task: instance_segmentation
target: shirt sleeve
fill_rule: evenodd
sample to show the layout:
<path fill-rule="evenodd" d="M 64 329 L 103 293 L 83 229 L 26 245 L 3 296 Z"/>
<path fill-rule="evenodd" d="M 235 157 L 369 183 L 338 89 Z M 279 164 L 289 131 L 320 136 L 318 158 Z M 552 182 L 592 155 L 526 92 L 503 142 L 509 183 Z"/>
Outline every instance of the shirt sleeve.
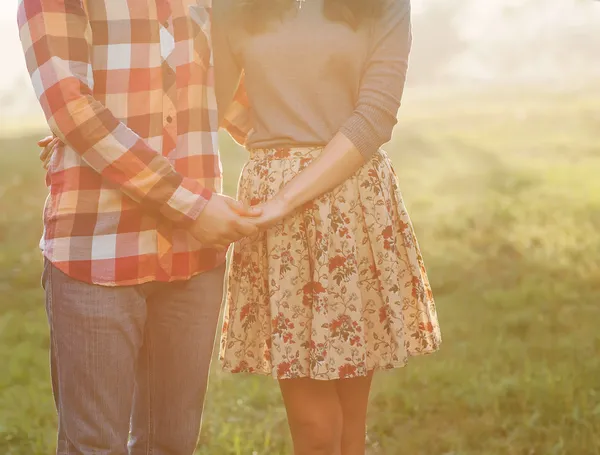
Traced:
<path fill-rule="evenodd" d="M 230 31 L 237 26 L 232 19 L 234 15 L 233 4 L 226 0 L 220 0 L 213 3 L 213 16 L 212 39 L 214 53 L 215 87 L 219 117 L 219 125 L 228 131 L 235 141 L 243 146 L 252 130 L 251 109 L 245 87 L 243 69 L 232 48 Z"/>
<path fill-rule="evenodd" d="M 390 140 L 393 129 L 397 122 L 397 114 L 400 106 L 405 84 L 409 55 L 412 41 L 410 13 L 410 0 L 388 0 L 381 18 L 375 22 L 371 36 L 368 60 L 361 81 L 357 104 L 353 114 L 340 130 L 355 146 L 363 155 L 368 160 L 382 145 Z"/>
<path fill-rule="evenodd" d="M 91 30 L 86 12 L 80 0 L 21 0 L 18 11 L 18 21 L 22 45 L 33 85 L 52 132 L 79 154 L 85 162 L 105 179 L 116 185 L 120 190 L 147 210 L 161 214 L 175 223 L 188 223 L 197 218 L 213 193 L 194 180 L 184 177 L 175 171 L 168 160 L 152 148 L 134 132 L 112 115 L 111 111 L 93 97 L 93 79 L 90 59 L 91 47 Z"/>

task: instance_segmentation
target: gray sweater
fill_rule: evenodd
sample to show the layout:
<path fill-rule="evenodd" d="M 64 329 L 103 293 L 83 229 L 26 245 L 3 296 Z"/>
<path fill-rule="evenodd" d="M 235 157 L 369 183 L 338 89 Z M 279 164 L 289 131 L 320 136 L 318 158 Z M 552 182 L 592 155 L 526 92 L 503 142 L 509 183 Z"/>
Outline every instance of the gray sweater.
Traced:
<path fill-rule="evenodd" d="M 382 17 L 365 23 L 355 31 L 346 24 L 329 21 L 323 14 L 323 0 L 307 0 L 297 14 L 294 7 L 282 21 L 273 21 L 265 32 L 250 35 L 236 21 L 233 6 L 237 0 L 213 0 L 213 42 L 217 101 L 219 110 L 228 107 L 243 70 L 248 97 L 252 107 L 253 130 L 246 145 L 250 148 L 268 148 L 298 146 L 324 146 L 339 132 L 345 135 L 367 159 L 391 138 L 403 92 L 411 43 L 410 0 L 388 0 Z"/>

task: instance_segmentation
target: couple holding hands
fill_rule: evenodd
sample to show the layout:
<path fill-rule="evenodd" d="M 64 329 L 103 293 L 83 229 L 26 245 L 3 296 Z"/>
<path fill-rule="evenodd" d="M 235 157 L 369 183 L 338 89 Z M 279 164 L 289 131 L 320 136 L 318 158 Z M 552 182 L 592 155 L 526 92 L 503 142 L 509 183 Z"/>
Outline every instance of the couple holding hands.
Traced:
<path fill-rule="evenodd" d="M 226 250 L 234 243 L 227 279 L 225 315 L 220 353 L 224 371 L 270 375 L 278 381 L 286 408 L 296 455 L 364 455 L 367 404 L 374 371 L 402 367 L 410 356 L 437 352 L 441 340 L 434 302 L 423 261 L 390 159 L 380 147 L 391 138 L 404 88 L 411 41 L 410 0 L 212 0 L 21 0 L 19 8 L 20 35 L 33 84 L 54 137 L 41 142 L 50 192 L 44 210 L 44 230 L 41 246 L 45 260 L 43 281 L 51 336 L 52 385 L 59 417 L 58 454 L 122 454 L 191 455 L 196 447 L 211 357 L 222 299 Z M 221 126 L 250 154 L 239 181 L 238 202 L 221 194 L 221 170 L 216 133 Z"/>

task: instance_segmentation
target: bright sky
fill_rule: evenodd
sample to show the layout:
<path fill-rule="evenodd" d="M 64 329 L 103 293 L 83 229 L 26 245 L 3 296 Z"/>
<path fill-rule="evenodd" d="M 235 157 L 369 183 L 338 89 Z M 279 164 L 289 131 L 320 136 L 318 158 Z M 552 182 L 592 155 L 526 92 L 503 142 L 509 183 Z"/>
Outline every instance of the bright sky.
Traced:
<path fill-rule="evenodd" d="M 570 25 L 575 31 L 580 24 L 590 24 L 600 24 L 600 15 L 592 14 L 600 11 L 600 2 L 588 0 L 581 2 L 559 0 L 486 0 L 482 2 L 470 1 L 469 6 L 463 13 L 460 28 L 463 38 L 469 40 L 472 58 L 476 59 L 486 55 L 485 49 L 491 41 L 506 39 L 524 39 L 530 34 L 551 33 L 552 25 L 557 23 Z M 24 78 L 26 74 L 16 23 L 16 12 L 18 0 L 0 0 L 0 47 L 4 63 L 0 72 L 0 93 L 12 88 L 15 80 Z M 518 10 L 528 13 L 518 15 L 516 19 L 511 20 L 508 28 L 505 20 L 499 20 L 505 8 Z M 417 14 L 432 0 L 412 0 L 413 10 Z M 534 5 L 539 1 L 544 1 L 543 14 L 539 14 L 538 9 L 524 7 Z M 590 6 L 589 3 L 598 8 L 576 8 L 582 6 Z M 600 37 L 600 28 L 596 36 Z M 448 0 L 435 0 L 441 2 Z"/>
<path fill-rule="evenodd" d="M 24 72 L 24 64 L 19 41 L 16 23 L 16 18 L 17 0 L 0 0 L 0 44 L 2 51 L 2 56 L 7 65 L 3 65 L 0 74 L 0 91 L 7 88 L 18 76 Z"/>

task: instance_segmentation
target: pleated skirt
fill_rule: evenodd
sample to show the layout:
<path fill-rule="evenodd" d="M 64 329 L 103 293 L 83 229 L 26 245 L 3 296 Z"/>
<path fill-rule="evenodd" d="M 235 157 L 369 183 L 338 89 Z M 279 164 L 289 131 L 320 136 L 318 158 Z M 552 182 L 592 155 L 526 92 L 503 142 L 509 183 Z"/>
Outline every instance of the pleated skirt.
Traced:
<path fill-rule="evenodd" d="M 441 334 L 431 288 L 414 230 L 400 193 L 397 178 L 390 160 L 384 151 L 380 151 L 352 177 L 336 189 L 313 201 L 276 225 L 252 238 L 245 238 L 235 244 L 228 277 L 225 314 L 220 353 L 223 369 L 233 373 L 250 373 L 270 375 L 278 379 L 305 378 L 332 380 L 365 376 L 372 370 L 390 369 L 405 366 L 409 357 L 437 352 L 441 343 Z M 251 150 L 249 161 L 243 169 L 238 188 L 238 199 L 254 206 L 271 198 L 322 152 L 322 148 Z"/>

